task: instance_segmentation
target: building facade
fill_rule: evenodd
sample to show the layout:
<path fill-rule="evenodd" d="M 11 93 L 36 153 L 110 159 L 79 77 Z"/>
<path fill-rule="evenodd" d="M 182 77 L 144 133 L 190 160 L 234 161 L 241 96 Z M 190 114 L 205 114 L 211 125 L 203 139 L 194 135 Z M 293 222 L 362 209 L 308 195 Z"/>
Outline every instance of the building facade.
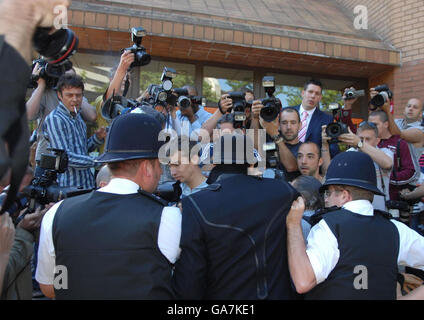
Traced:
<path fill-rule="evenodd" d="M 424 28 L 424 13 L 421 0 L 235 0 L 139 0 L 79 1 L 73 0 L 68 15 L 69 27 L 75 31 L 79 38 L 79 51 L 73 58 L 74 65 L 87 81 L 89 93 L 94 97 L 108 81 L 110 69 L 118 63 L 121 49 L 131 46 L 130 27 L 142 27 L 148 32 L 142 43 L 152 58 L 152 63 L 133 73 L 133 83 L 142 83 L 144 71 L 160 73 L 164 65 L 175 68 L 184 81 L 195 85 L 200 95 L 213 88 L 216 93 L 221 83 L 217 79 L 247 83 L 253 88 L 257 97 L 266 96 L 260 83 L 264 75 L 274 75 L 278 86 L 301 86 L 308 78 L 319 78 L 327 89 L 340 91 L 352 85 L 356 88 L 368 90 L 372 86 L 387 83 L 394 93 L 395 117 L 400 115 L 407 100 L 412 97 L 422 98 L 420 89 L 424 82 L 424 41 L 419 37 Z M 366 118 L 368 97 L 363 97 L 354 105 L 354 115 Z M 132 96 L 137 96 L 142 88 L 134 85 L 130 91 Z M 215 105 L 213 100 L 208 105 Z"/>

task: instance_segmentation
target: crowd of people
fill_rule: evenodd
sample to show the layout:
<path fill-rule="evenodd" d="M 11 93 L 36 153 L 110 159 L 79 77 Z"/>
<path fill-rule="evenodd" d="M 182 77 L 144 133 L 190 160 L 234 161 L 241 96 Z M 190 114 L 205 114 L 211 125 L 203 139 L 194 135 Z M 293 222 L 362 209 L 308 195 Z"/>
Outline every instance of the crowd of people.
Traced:
<path fill-rule="evenodd" d="M 273 121 L 262 117 L 263 103 L 250 89 L 243 89 L 244 115 L 241 121 L 236 115 L 230 93 L 223 94 L 213 115 L 192 98 L 189 106 L 167 103 L 141 104 L 150 98 L 148 89 L 137 99 L 140 105 L 108 122 L 101 116 L 104 103 L 113 95 L 122 95 L 127 70 L 134 60 L 134 54 L 125 50 L 111 77 L 107 90 L 91 105 L 84 96 L 84 81 L 72 69 L 61 76 L 55 89 L 49 87 L 41 76 L 25 107 L 26 120 L 38 120 L 35 159 L 21 183 L 20 193 L 35 179 L 43 179 L 49 171 L 45 166 L 43 155 L 54 149 L 65 150 L 68 159 L 66 171 L 58 173 L 56 182 L 59 188 L 75 187 L 85 190 L 84 194 L 37 206 L 33 212 L 18 208 L 0 215 L 0 286 L 3 299 L 29 299 L 38 295 L 53 299 L 357 299 L 423 299 L 424 240 L 420 213 L 424 187 L 420 164 L 424 147 L 423 102 L 412 97 L 405 107 L 402 119 L 394 119 L 388 98 L 382 106 L 370 105 L 369 117 L 357 126 L 352 123 L 352 107 L 356 100 L 347 97 L 348 88 L 344 90 L 341 117 L 335 119 L 347 128 L 336 137 L 330 136 L 326 127 L 334 123 L 334 117 L 319 109 L 324 87 L 319 80 L 313 79 L 306 82 L 301 93 L 302 103 L 296 106 L 283 106 Z M 15 50 L 25 39 L 16 40 L 17 34 L 0 22 L 0 56 L 23 65 L 28 57 L 25 50 Z M 1 190 L 6 196 L 15 173 L 9 170 L 2 175 Z M 36 10 L 39 15 L 30 26 L 51 26 L 52 18 Z M 158 185 L 172 183 L 172 200 L 158 196 Z M 189 98 L 197 96 L 197 89 L 188 84 L 184 87 Z M 98 121 L 93 135 L 89 138 L 86 122 Z M 11 0 L 3 0 L 3 9 L 15 9 L 17 4 Z M 6 66 L 0 65 L 13 80 L 22 81 L 21 75 L 14 75 Z M 370 99 L 381 93 L 370 88 Z M 35 64 L 32 74 L 37 76 L 41 69 Z M 102 154 L 95 158 L 89 155 L 94 149 Z M 28 75 L 28 71 L 24 65 L 21 74 Z M 60 2 L 43 0 L 51 5 Z M 10 93 L 1 91 L 0 98 Z"/>

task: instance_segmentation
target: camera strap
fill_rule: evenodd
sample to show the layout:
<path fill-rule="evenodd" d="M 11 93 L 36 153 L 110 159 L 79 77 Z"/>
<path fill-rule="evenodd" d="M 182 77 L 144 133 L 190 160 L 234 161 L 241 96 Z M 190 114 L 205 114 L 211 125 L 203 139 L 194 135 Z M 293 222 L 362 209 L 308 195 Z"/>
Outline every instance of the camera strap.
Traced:
<path fill-rule="evenodd" d="M 129 77 L 129 73 L 127 72 L 125 80 L 125 84 L 124 89 L 122 96 L 125 97 L 129 89 L 130 84 Z"/>

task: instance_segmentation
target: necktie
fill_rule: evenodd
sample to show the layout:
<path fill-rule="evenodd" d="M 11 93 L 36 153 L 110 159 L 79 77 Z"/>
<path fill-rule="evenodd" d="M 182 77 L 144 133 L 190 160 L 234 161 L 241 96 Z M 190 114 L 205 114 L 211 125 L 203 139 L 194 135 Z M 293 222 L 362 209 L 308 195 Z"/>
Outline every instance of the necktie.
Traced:
<path fill-rule="evenodd" d="M 298 134 L 299 141 L 304 142 L 307 130 L 307 126 L 308 112 L 304 111 L 302 114 L 302 119 L 301 121 L 302 125 L 300 130 Z"/>

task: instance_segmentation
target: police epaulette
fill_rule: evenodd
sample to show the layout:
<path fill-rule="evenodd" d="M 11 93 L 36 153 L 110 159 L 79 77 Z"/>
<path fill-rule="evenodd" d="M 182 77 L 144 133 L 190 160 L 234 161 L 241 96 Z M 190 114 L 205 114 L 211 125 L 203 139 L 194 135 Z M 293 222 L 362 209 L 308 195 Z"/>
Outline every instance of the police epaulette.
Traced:
<path fill-rule="evenodd" d="M 374 209 L 374 210 L 374 214 L 377 214 L 389 220 L 394 218 L 393 217 L 390 213 L 380 210 L 376 209 Z"/>
<path fill-rule="evenodd" d="M 338 210 L 340 209 L 340 207 L 334 206 L 331 207 L 317 210 L 312 216 L 308 217 L 309 218 L 308 220 L 304 219 L 308 222 L 313 226 L 319 222 L 323 217 L 326 213 Z"/>
<path fill-rule="evenodd" d="M 217 183 L 212 183 L 214 184 L 211 184 L 204 188 L 206 190 L 217 191 L 221 188 L 221 184 Z"/>
<path fill-rule="evenodd" d="M 154 194 L 152 194 L 141 189 L 138 189 L 138 193 L 143 195 L 159 203 L 164 206 L 168 206 L 168 202 L 165 200 Z"/>

